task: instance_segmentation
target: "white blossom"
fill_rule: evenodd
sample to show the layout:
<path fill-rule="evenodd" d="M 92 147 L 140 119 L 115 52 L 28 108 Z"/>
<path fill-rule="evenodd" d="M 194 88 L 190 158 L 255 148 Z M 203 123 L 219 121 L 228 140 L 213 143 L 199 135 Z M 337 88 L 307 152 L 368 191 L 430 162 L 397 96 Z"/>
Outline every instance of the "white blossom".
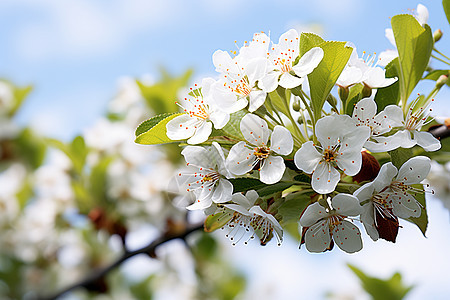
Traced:
<path fill-rule="evenodd" d="M 311 141 L 304 143 L 294 156 L 295 165 L 301 170 L 308 174 L 312 174 L 312 187 L 317 193 L 326 194 L 332 192 L 340 180 L 340 176 L 339 169 L 349 176 L 355 176 L 360 170 L 362 161 L 361 152 L 363 146 L 370 134 L 370 129 L 364 126 L 357 127 L 355 121 L 347 115 L 331 115 L 318 120 L 315 128 L 315 132 L 320 145 L 316 145 Z"/>
<path fill-rule="evenodd" d="M 311 252 L 323 252 L 331 247 L 331 241 L 332 237 L 338 247 L 345 252 L 352 253 L 362 250 L 362 243 L 360 231 L 356 225 L 345 219 L 350 216 L 358 216 L 362 210 L 357 198 L 352 195 L 346 194 L 338 194 L 331 199 L 331 210 L 322 206 L 317 202 L 308 206 L 302 215 L 299 222 L 301 226 L 307 228 L 304 238 L 307 250 Z"/>
<path fill-rule="evenodd" d="M 291 133 L 284 127 L 277 125 L 272 132 L 268 127 L 267 122 L 255 115 L 251 114 L 247 114 L 242 119 L 240 125 L 240 129 L 247 142 L 243 141 L 239 142 L 232 147 L 227 158 L 227 165 L 232 174 L 241 175 L 246 174 L 257 166 L 260 171 L 260 180 L 265 183 L 270 184 L 278 182 L 282 177 L 285 170 L 285 166 L 283 158 L 273 154 L 288 155 L 292 152 L 293 146 L 293 139 Z M 270 144 L 268 142 L 270 135 Z"/>

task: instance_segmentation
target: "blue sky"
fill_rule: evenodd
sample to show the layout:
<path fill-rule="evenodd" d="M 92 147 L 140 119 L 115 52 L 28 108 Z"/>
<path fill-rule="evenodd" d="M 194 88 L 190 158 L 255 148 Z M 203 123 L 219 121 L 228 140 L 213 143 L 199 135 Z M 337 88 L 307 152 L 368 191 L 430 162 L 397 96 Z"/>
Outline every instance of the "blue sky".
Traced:
<path fill-rule="evenodd" d="M 240 45 L 258 31 L 270 32 L 274 40 L 290 27 L 315 24 L 322 29 L 324 39 L 352 41 L 360 51 L 379 52 L 392 47 L 384 36 L 384 29 L 390 26 L 390 17 L 414 9 L 418 3 L 414 1 L 309 0 L 251 1 L 170 0 L 160 1 L 138 0 L 1 0 L 0 5 L 0 75 L 22 85 L 33 84 L 35 89 L 19 115 L 19 121 L 25 124 L 29 122 L 48 135 L 68 139 L 92 124 L 104 112 L 107 102 L 115 95 L 117 79 L 122 76 L 141 76 L 146 73 L 156 77 L 158 66 L 164 66 L 177 75 L 190 67 L 194 68 L 197 79 L 214 73 L 211 56 L 216 49 L 235 50 L 234 40 Z M 404 272 L 408 283 L 420 285 L 413 294 L 413 299 L 422 299 L 434 292 L 436 299 L 449 288 L 444 285 L 449 276 L 444 271 L 450 268 L 450 260 L 441 252 L 450 247 L 448 213 L 435 201 L 430 208 L 430 222 L 429 239 L 424 239 L 414 226 L 405 223 L 396 246 L 384 241 L 375 244 L 366 238 L 367 247 L 361 253 L 350 256 L 336 250 L 325 255 L 312 255 L 288 242 L 279 249 L 271 251 L 251 246 L 246 248 L 239 246 L 228 251 L 229 255 L 236 258 L 237 264 L 246 266 L 250 275 L 256 278 L 250 285 L 256 289 L 263 282 L 275 284 L 282 296 L 290 297 L 302 292 L 311 298 L 323 295 L 320 285 L 332 290 L 357 288 L 357 281 L 344 266 L 343 261 L 352 262 L 373 274 L 387 277 L 397 270 Z M 429 23 L 433 30 L 439 28 L 444 31 L 443 40 L 436 45 L 442 50 L 450 49 L 450 31 L 439 0 L 421 1 L 430 11 Z M 282 283 L 271 282 L 272 277 L 264 277 L 264 266 L 271 265 L 276 276 L 289 274 Z M 441 108 L 449 117 L 448 90 L 441 94 Z M 309 290 L 304 283 L 316 276 Z M 277 253 L 282 257 L 270 262 Z M 343 284 L 338 278 L 348 280 L 348 284 Z M 261 256 L 253 256 L 256 251 Z M 322 279 L 321 274 L 329 274 Z"/>
<path fill-rule="evenodd" d="M 278 1 L 241 1 L 237 0 L 219 1 L 200 0 L 194 1 L 171 0 L 163 1 L 131 0 L 90 1 L 86 0 L 2 0 L 0 4 L 0 69 L 0 77 L 6 77 L 20 84 L 33 84 L 36 88 L 18 118 L 24 123 L 31 122 L 50 135 L 67 139 L 94 121 L 104 110 L 106 104 L 116 92 L 116 81 L 121 76 L 139 76 L 148 73 L 156 77 L 158 66 L 164 66 L 177 75 L 190 67 L 195 69 L 197 78 L 206 75 L 215 75 L 211 59 L 212 54 L 216 49 L 235 50 L 234 40 L 240 45 L 258 31 L 269 32 L 276 41 L 280 34 L 293 26 L 312 25 L 321 28 L 323 37 L 329 40 L 352 41 L 360 51 L 379 52 L 391 47 L 384 35 L 384 29 L 390 26 L 390 17 L 399 13 L 407 13 L 418 4 L 412 1 L 362 1 L 358 0 Z M 430 9 L 429 23 L 433 29 L 442 28 L 445 34 L 448 27 L 439 1 L 421 1 Z M 440 42 L 440 49 L 449 48 L 449 40 Z"/>

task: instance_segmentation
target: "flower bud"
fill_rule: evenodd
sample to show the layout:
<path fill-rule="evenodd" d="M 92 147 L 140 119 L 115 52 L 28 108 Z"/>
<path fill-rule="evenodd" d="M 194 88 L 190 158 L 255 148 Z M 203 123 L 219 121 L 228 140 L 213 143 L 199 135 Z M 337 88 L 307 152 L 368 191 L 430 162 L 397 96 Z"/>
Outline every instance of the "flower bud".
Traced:
<path fill-rule="evenodd" d="M 353 180 L 357 182 L 370 181 L 374 180 L 378 174 L 381 167 L 377 159 L 367 151 L 364 150 L 361 152 L 362 156 L 362 163 L 360 172 L 354 176 L 353 175 Z"/>
<path fill-rule="evenodd" d="M 294 97 L 293 106 L 293 110 L 298 112 L 299 110 L 300 112 L 301 105 L 300 107 L 300 102 L 298 98 L 299 97 Z"/>
<path fill-rule="evenodd" d="M 328 103 L 334 108 L 336 108 L 337 104 L 337 99 L 331 94 L 329 94 L 326 100 L 327 100 Z"/>
<path fill-rule="evenodd" d="M 338 90 L 339 96 L 342 102 L 344 102 L 348 99 L 349 93 L 349 89 L 350 88 L 346 87 L 339 86 Z"/>
<path fill-rule="evenodd" d="M 364 84 L 364 86 L 362 90 L 362 97 L 365 98 L 370 97 L 372 94 L 372 88 Z"/>
<path fill-rule="evenodd" d="M 437 29 L 433 34 L 433 38 L 435 43 L 439 41 L 442 37 L 443 33 L 440 29 Z"/>
<path fill-rule="evenodd" d="M 448 75 L 441 75 L 436 82 L 436 88 L 440 88 L 447 83 L 448 79 Z"/>

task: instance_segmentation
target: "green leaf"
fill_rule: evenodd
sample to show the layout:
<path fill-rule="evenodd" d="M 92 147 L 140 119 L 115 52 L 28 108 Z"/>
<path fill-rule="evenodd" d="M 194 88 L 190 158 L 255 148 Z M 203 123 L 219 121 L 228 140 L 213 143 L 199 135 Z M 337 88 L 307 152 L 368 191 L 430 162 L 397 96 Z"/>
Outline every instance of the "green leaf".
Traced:
<path fill-rule="evenodd" d="M 233 214 L 229 214 L 224 212 L 214 214 L 210 215 L 206 218 L 204 225 L 204 228 L 205 232 L 212 232 L 223 227 L 225 225 L 231 220 Z"/>
<path fill-rule="evenodd" d="M 399 53 L 399 61 L 400 71 L 399 75 L 400 83 L 400 91 L 402 102 L 405 104 L 411 93 L 422 77 L 428 65 L 434 43 L 431 29 L 426 23 L 424 29 L 413 16 L 408 14 L 394 16 L 391 20 L 391 24 L 393 30 L 397 48 Z"/>
<path fill-rule="evenodd" d="M 352 265 L 348 263 L 348 267 L 355 273 L 355 275 L 359 278 L 364 289 L 374 300 L 400 300 L 404 298 L 407 294 L 414 286 L 406 286 L 402 281 L 401 273 L 396 273 L 389 279 L 385 280 L 370 276 L 366 275 L 363 271 Z"/>
<path fill-rule="evenodd" d="M 323 42 L 320 46 L 324 51 L 324 56 L 322 60 L 312 73 L 308 75 L 310 90 L 312 107 L 315 123 L 322 116 L 322 108 L 328 96 L 345 66 L 352 52 L 352 48 L 346 47 L 344 42 Z"/>
<path fill-rule="evenodd" d="M 442 3 L 444 11 L 446 15 L 447 19 L 450 25 L 450 1 L 448 0 L 443 0 Z"/>
<path fill-rule="evenodd" d="M 136 137 L 135 142 L 139 144 L 150 145 L 162 144 L 176 142 L 168 138 L 166 133 L 167 131 L 166 126 L 168 122 L 178 116 L 182 115 L 184 113 L 174 113 L 161 119 L 157 116 L 144 122 L 140 125 L 135 133 L 142 132 Z M 155 118 L 156 120 L 150 121 Z"/>
<path fill-rule="evenodd" d="M 408 160 L 412 157 L 413 157 L 413 153 L 411 148 L 398 148 L 396 149 L 388 152 L 391 158 L 391 161 L 396 168 L 398 169 Z"/>
<path fill-rule="evenodd" d="M 349 93 L 348 98 L 344 105 L 345 107 L 345 113 L 350 116 L 352 116 L 354 107 L 356 103 L 362 99 L 362 91 L 364 86 L 360 83 L 358 83 L 350 88 L 350 92 Z"/>
<path fill-rule="evenodd" d="M 89 179 L 89 191 L 92 198 L 94 202 L 100 206 L 104 206 L 104 205 L 107 200 L 107 193 L 106 195 L 107 187 L 107 169 L 110 164 L 113 160 L 113 157 L 104 157 L 93 167 Z"/>
<path fill-rule="evenodd" d="M 300 37 L 300 50 L 299 48 L 300 53 L 300 57 L 304 55 L 306 52 L 315 47 L 320 45 L 326 41 L 321 38 L 321 37 L 313 33 L 302 33 Z"/>
<path fill-rule="evenodd" d="M 281 219 L 283 224 L 300 221 L 299 220 L 302 213 L 311 202 L 311 198 L 306 194 L 300 192 L 294 193 L 289 194 L 284 203 L 280 205 L 277 213 L 281 215 Z"/>
<path fill-rule="evenodd" d="M 165 69 L 161 68 L 160 70 L 162 79 L 155 84 L 151 85 L 147 85 L 143 82 L 136 80 L 136 82 L 141 91 L 142 94 L 145 99 L 147 104 L 155 114 L 160 114 L 172 111 L 177 111 L 178 107 L 175 102 L 178 97 L 178 91 L 182 88 L 186 86 L 188 82 L 192 75 L 192 70 L 187 71 L 179 77 L 174 77 L 168 73 Z"/>
<path fill-rule="evenodd" d="M 389 86 L 383 88 L 379 88 L 375 96 L 375 101 L 377 104 L 377 112 L 382 111 L 386 106 L 391 105 L 398 105 L 400 98 L 400 91 L 399 80 Z M 385 68 L 386 72 L 386 78 L 391 78 L 395 77 L 399 78 L 400 67 L 398 58 L 393 59 Z"/>
<path fill-rule="evenodd" d="M 269 185 L 263 188 L 257 190 L 258 193 L 261 197 L 266 196 L 279 192 L 283 191 L 290 187 L 295 183 L 293 182 L 282 182 L 282 181 L 277 183 Z"/>
<path fill-rule="evenodd" d="M 242 119 L 242 118 L 248 113 L 242 110 L 237 112 L 230 114 L 230 119 L 226 125 L 221 129 L 219 130 L 215 129 L 214 128 L 210 138 L 220 136 L 225 136 L 225 137 L 234 139 L 243 140 L 244 139 L 242 134 L 240 130 L 240 123 Z"/>
<path fill-rule="evenodd" d="M 12 115 L 14 115 L 21 106 L 31 91 L 32 91 L 33 87 L 31 85 L 22 88 L 18 87 L 14 87 L 13 93 L 14 95 L 14 105 L 10 113 Z"/>
<path fill-rule="evenodd" d="M 428 223 L 428 219 L 426 207 L 425 193 L 423 192 L 421 193 L 417 193 L 414 197 L 421 205 L 421 215 L 417 218 L 412 218 L 412 217 L 408 219 L 407 220 L 414 224 L 418 226 L 424 236 L 426 232 Z M 414 185 L 415 188 L 423 190 L 423 186 L 419 184 L 418 185 Z"/>
<path fill-rule="evenodd" d="M 166 118 L 177 113 L 165 113 L 153 117 L 147 120 L 142 122 L 137 128 L 135 132 L 135 135 L 136 137 L 148 131 L 155 126 L 160 122 Z"/>
<path fill-rule="evenodd" d="M 38 167 L 43 163 L 45 156 L 47 147 L 46 146 L 43 139 L 38 136 L 29 128 L 24 128 L 16 138 L 12 147 L 12 152 L 14 156 L 16 155 L 26 163 L 32 168 L 34 169 Z"/>

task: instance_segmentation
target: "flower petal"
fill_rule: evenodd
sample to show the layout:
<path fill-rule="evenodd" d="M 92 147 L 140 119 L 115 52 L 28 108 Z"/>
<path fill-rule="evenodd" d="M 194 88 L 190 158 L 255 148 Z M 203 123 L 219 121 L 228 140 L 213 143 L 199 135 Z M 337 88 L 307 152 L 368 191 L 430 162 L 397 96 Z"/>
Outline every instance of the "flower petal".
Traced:
<path fill-rule="evenodd" d="M 266 121 L 259 117 L 253 114 L 246 114 L 242 119 L 240 123 L 240 129 L 244 137 L 250 144 L 258 146 L 267 145 L 269 137 L 271 131 L 269 129 Z"/>
<path fill-rule="evenodd" d="M 417 156 L 410 159 L 403 164 L 398 171 L 397 180 L 402 181 L 403 183 L 408 185 L 420 183 L 422 181 L 427 177 L 429 172 L 431 168 L 431 161 L 428 157 L 422 156 Z"/>
<path fill-rule="evenodd" d="M 181 140 L 186 139 L 190 137 L 194 134 L 196 129 L 195 125 L 198 121 L 194 118 L 189 117 L 186 113 L 182 115 L 178 116 L 168 122 L 166 126 L 167 131 L 166 133 L 168 137 L 172 140 Z"/>
<path fill-rule="evenodd" d="M 362 243 L 361 234 L 359 228 L 353 223 L 346 220 L 342 220 L 333 230 L 333 238 L 335 241 L 337 246 L 342 250 L 348 253 L 353 253 L 362 250 Z"/>
<path fill-rule="evenodd" d="M 373 202 L 371 201 L 363 205 L 363 211 L 360 216 L 360 219 L 363 224 L 365 229 L 367 233 L 373 241 L 377 241 L 379 238 L 379 234 L 377 230 L 375 225 L 374 214 L 374 209 Z"/>
<path fill-rule="evenodd" d="M 339 168 L 344 171 L 344 173 L 350 176 L 354 176 L 355 175 L 361 170 L 362 160 L 362 156 L 360 150 L 359 151 L 357 147 L 354 151 L 350 151 L 350 149 L 344 152 L 342 152 L 338 155 L 336 157 L 336 161 Z"/>
<path fill-rule="evenodd" d="M 329 162 L 321 161 L 317 166 L 312 176 L 312 187 L 317 193 L 324 194 L 331 193 L 335 188 L 340 180 L 340 174 Z"/>
<path fill-rule="evenodd" d="M 214 164 L 208 152 L 208 150 L 203 147 L 199 146 L 186 146 L 181 152 L 181 153 L 184 157 L 186 162 L 193 165 L 197 167 L 210 168 L 214 168 Z"/>
<path fill-rule="evenodd" d="M 305 244 L 308 251 L 318 253 L 323 252 L 330 247 L 331 239 L 330 234 L 326 219 L 319 222 L 308 228 L 305 235 Z"/>
<path fill-rule="evenodd" d="M 262 57 L 258 57 L 260 58 L 255 58 L 251 60 L 250 61 L 246 66 L 245 70 L 245 74 L 247 75 L 250 85 L 250 87 L 253 87 L 256 81 L 261 79 L 261 78 L 265 76 L 268 62 L 266 58 Z"/>
<path fill-rule="evenodd" d="M 227 51 L 218 50 L 214 52 L 213 57 L 213 63 L 215 67 L 217 72 L 224 73 L 237 73 L 240 71 L 238 67 L 233 61 L 233 60 Z"/>
<path fill-rule="evenodd" d="M 258 81 L 258 85 L 260 88 L 268 93 L 273 91 L 277 88 L 278 84 L 278 79 L 281 74 L 281 72 L 273 71 L 274 72 L 270 72 L 265 76 Z"/>
<path fill-rule="evenodd" d="M 377 110 L 377 106 L 375 102 L 372 98 L 364 98 L 357 102 L 354 108 L 352 117 L 361 123 L 366 124 L 370 124 L 372 119 L 373 119 L 376 114 Z"/>
<path fill-rule="evenodd" d="M 228 122 L 230 118 L 230 117 L 229 113 L 227 113 L 218 109 L 219 108 L 215 108 L 210 114 L 210 118 L 209 119 L 213 122 L 214 126 L 214 128 L 218 129 L 222 129 Z"/>
<path fill-rule="evenodd" d="M 245 196 L 248 200 L 251 206 L 254 205 L 254 204 L 259 197 L 258 193 L 254 190 L 250 190 L 246 192 Z"/>
<path fill-rule="evenodd" d="M 241 175 L 245 174 L 253 169 L 253 164 L 256 159 L 257 158 L 253 155 L 253 151 L 247 148 L 245 142 L 241 141 L 233 146 L 230 150 L 226 162 L 227 167 L 230 172 L 237 175 Z"/>
<path fill-rule="evenodd" d="M 356 190 L 353 194 L 356 198 L 357 197 L 360 202 L 366 201 L 371 199 L 374 193 L 374 187 L 372 182 L 370 182 L 365 184 Z"/>
<path fill-rule="evenodd" d="M 374 188 L 375 193 L 376 192 L 380 192 L 387 187 L 389 187 L 394 177 L 397 175 L 398 171 L 396 167 L 390 162 L 389 162 L 382 165 L 379 172 L 377 176 L 372 183 Z"/>
<path fill-rule="evenodd" d="M 249 95 L 249 106 L 248 110 L 251 112 L 253 112 L 255 111 L 264 104 L 267 94 L 265 91 L 259 90 L 252 90 Z"/>
<path fill-rule="evenodd" d="M 297 168 L 303 171 L 308 174 L 312 173 L 322 159 L 322 154 L 317 151 L 312 141 L 307 141 L 309 142 L 304 143 L 300 149 L 296 152 L 294 158 L 294 162 Z"/>
<path fill-rule="evenodd" d="M 350 116 L 346 115 L 338 115 L 334 114 L 329 116 L 324 117 L 318 120 L 316 124 L 316 135 L 321 145 L 324 149 L 331 148 L 339 143 L 340 138 L 356 130 L 356 123 Z"/>
<path fill-rule="evenodd" d="M 227 180 L 222 178 L 220 178 L 217 185 L 214 190 L 211 200 L 216 203 L 222 203 L 230 201 L 232 198 L 233 189 L 233 185 Z"/>
<path fill-rule="evenodd" d="M 299 86 L 303 83 L 304 79 L 296 76 L 294 76 L 287 72 L 283 73 L 282 74 L 279 81 L 279 85 L 287 89 L 291 89 Z"/>
<path fill-rule="evenodd" d="M 395 215 L 401 218 L 406 219 L 412 217 L 418 218 L 421 214 L 421 208 L 415 198 L 411 195 L 407 193 L 401 193 L 397 194 L 393 194 L 388 197 L 392 202 L 393 210 L 392 210 Z"/>
<path fill-rule="evenodd" d="M 322 48 L 318 47 L 314 47 L 304 54 L 300 59 L 297 65 L 293 66 L 293 70 L 297 76 L 302 77 L 303 77 L 311 73 L 318 65 L 321 61 L 324 55 L 324 52 Z"/>
<path fill-rule="evenodd" d="M 209 137 L 212 131 L 212 124 L 213 123 L 204 121 L 205 122 L 202 122 L 200 126 L 196 128 L 196 130 L 193 136 L 189 139 L 187 141 L 188 144 L 197 144 L 205 142 Z"/>
<path fill-rule="evenodd" d="M 311 226 L 318 221 L 328 216 L 326 209 L 317 202 L 312 203 L 314 204 L 309 205 L 303 213 L 299 221 L 300 225 L 304 227 L 309 227 Z"/>
<path fill-rule="evenodd" d="M 284 160 L 283 158 L 279 156 L 275 156 L 271 155 L 266 159 L 264 160 L 264 164 L 260 171 L 260 181 L 267 184 L 273 184 L 281 180 L 282 177 L 284 173 L 286 166 L 285 168 Z"/>
<path fill-rule="evenodd" d="M 232 196 L 232 202 L 241 206 L 247 209 L 248 210 L 253 206 L 254 202 L 253 203 L 245 196 L 241 193 L 234 193 Z"/>
<path fill-rule="evenodd" d="M 336 208 L 336 213 L 337 213 L 344 216 L 355 216 L 360 215 L 362 211 L 362 207 L 360 206 L 358 198 L 352 195 L 348 194 L 340 193 L 333 197 L 331 201 L 332 206 L 335 210 Z"/>
<path fill-rule="evenodd" d="M 271 143 L 270 148 L 275 152 L 281 155 L 288 155 L 292 152 L 293 148 L 293 139 L 291 134 L 289 130 L 282 126 L 277 125 L 274 129 L 271 136 Z"/>
<path fill-rule="evenodd" d="M 225 112 L 232 113 L 240 110 L 247 106 L 248 102 L 246 98 L 238 98 L 237 95 L 230 91 L 228 88 L 224 87 L 224 81 L 217 81 L 211 88 L 211 100 L 214 105 L 218 107 Z"/>
<path fill-rule="evenodd" d="M 422 147 L 425 151 L 436 151 L 440 149 L 441 147 L 441 142 L 433 136 L 430 132 L 418 131 L 414 131 L 414 138 L 417 142 L 418 145 Z"/>

